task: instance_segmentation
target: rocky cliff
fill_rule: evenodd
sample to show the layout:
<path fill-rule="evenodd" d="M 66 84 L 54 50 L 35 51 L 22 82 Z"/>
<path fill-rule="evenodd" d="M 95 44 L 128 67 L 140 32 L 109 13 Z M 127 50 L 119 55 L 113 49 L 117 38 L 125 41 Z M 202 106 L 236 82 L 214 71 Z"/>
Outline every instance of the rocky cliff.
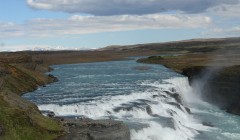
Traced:
<path fill-rule="evenodd" d="M 202 82 L 200 83 L 203 84 L 201 88 L 202 98 L 207 101 L 217 105 L 221 108 L 226 110 L 228 112 L 233 114 L 240 115 L 240 66 L 238 65 L 233 65 L 235 66 L 221 67 L 192 67 L 183 69 L 182 73 L 190 78 L 190 83 L 198 82 Z"/>
<path fill-rule="evenodd" d="M 225 56 L 223 52 L 220 53 L 218 52 L 214 54 L 209 52 L 209 54 L 205 53 L 204 54 L 200 53 L 193 54 L 193 53 L 176 56 L 152 56 L 147 58 L 139 59 L 138 62 L 142 63 L 161 64 L 182 74 L 188 77 L 191 85 L 195 84 L 195 86 L 201 86 L 200 88 L 202 95 L 201 95 L 203 99 L 209 102 L 217 105 L 228 112 L 233 114 L 240 115 L 240 64 L 239 55 L 237 54 L 238 50 L 237 52 L 232 52 Z"/>

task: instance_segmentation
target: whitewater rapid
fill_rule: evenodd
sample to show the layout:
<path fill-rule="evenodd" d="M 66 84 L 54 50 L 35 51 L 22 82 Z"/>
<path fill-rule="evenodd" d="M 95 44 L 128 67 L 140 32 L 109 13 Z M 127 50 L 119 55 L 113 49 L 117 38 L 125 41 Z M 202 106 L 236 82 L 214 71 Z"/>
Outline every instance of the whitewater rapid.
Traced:
<path fill-rule="evenodd" d="M 128 95 L 106 96 L 101 97 L 88 102 L 78 104 L 64 105 L 49 104 L 45 105 L 39 105 L 39 110 L 48 110 L 53 111 L 56 115 L 61 116 L 77 116 L 81 115 L 95 119 L 107 118 L 109 117 L 124 121 L 130 124 L 137 124 L 141 127 L 131 130 L 131 134 L 132 140 L 159 140 L 163 139 L 170 140 L 186 140 L 193 139 L 195 135 L 199 134 L 199 131 L 206 131 L 209 129 L 207 126 L 203 126 L 201 122 L 193 118 L 193 117 L 187 109 L 187 105 L 182 97 L 186 97 L 192 90 L 188 83 L 188 79 L 184 77 L 179 77 L 177 78 L 173 78 L 162 81 L 165 83 L 154 82 L 154 83 L 147 81 L 138 84 L 141 86 L 148 86 L 148 89 L 146 91 L 138 92 L 134 92 Z M 180 98 L 181 102 L 177 99 L 175 98 Z M 163 123 L 161 119 L 167 122 Z"/>
<path fill-rule="evenodd" d="M 95 119 L 112 119 L 124 121 L 129 127 L 131 131 L 131 139 L 134 140 L 230 140 L 240 140 L 240 118 L 236 116 L 227 113 L 220 109 L 201 100 L 198 88 L 190 86 L 187 78 L 161 65 L 154 65 L 140 64 L 133 61 L 115 61 L 113 62 L 90 63 L 54 66 L 55 70 L 51 73 L 59 78 L 59 82 L 54 83 L 41 88 L 31 93 L 25 94 L 23 97 L 35 103 L 43 111 L 52 111 L 58 116 L 74 117 L 83 116 Z M 148 70 L 139 70 L 135 67 L 148 67 Z"/>

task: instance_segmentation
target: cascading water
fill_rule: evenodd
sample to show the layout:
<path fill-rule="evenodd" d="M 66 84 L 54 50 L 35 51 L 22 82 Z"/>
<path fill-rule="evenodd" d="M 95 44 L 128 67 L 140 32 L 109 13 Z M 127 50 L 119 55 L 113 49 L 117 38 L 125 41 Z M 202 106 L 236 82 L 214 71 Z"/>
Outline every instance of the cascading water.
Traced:
<path fill-rule="evenodd" d="M 203 125 L 203 121 L 214 123 L 214 115 L 210 116 L 209 112 L 222 113 L 220 110 L 200 100 L 193 89 L 189 86 L 188 79 L 160 65 L 153 65 L 139 64 L 133 61 L 118 61 L 114 62 L 110 62 L 83 64 L 54 66 L 55 71 L 52 73 L 60 78 L 60 82 L 52 84 L 44 88 L 40 88 L 34 92 L 23 96 L 37 104 L 40 110 L 45 110 L 52 111 L 59 116 L 86 116 L 94 119 L 105 118 L 112 118 L 117 120 L 121 120 L 128 124 L 131 130 L 131 140 L 178 140 L 201 139 L 207 139 L 212 138 L 217 139 L 216 135 L 220 135 L 221 138 L 228 138 L 233 135 L 229 131 L 225 131 L 219 127 L 219 128 Z M 135 68 L 141 66 L 149 67 L 149 70 L 139 70 Z M 223 117 L 221 119 L 227 119 Z M 238 120 L 234 118 L 236 122 Z"/>

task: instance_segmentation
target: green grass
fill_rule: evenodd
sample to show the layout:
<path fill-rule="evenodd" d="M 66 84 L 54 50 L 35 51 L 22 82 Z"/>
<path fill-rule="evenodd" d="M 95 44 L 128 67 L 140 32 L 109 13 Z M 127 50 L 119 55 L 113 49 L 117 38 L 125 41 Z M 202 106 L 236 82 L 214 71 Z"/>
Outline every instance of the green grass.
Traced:
<path fill-rule="evenodd" d="M 2 96 L 0 96 L 0 124 L 4 126 L 4 132 L 2 138 L 0 135 L 0 140 L 51 140 L 57 138 L 62 133 L 63 135 L 63 130 L 60 124 L 57 122 L 48 118 L 44 117 L 41 115 L 32 111 L 27 111 L 14 108 L 11 107 L 4 101 Z"/>
<path fill-rule="evenodd" d="M 5 65 L 9 72 L 9 74 L 4 75 L 0 76 L 0 79 L 5 82 L 1 86 L 0 95 L 0 125 L 2 125 L 4 130 L 2 136 L 0 136 L 0 140 L 50 140 L 55 139 L 59 136 L 65 134 L 63 126 L 58 122 L 52 119 L 42 116 L 36 106 L 28 101 L 25 100 L 18 95 L 20 95 L 26 92 L 34 90 L 37 86 L 42 84 L 47 81 L 47 77 L 44 77 L 41 73 L 37 73 L 33 71 L 24 68 L 18 65 Z"/>

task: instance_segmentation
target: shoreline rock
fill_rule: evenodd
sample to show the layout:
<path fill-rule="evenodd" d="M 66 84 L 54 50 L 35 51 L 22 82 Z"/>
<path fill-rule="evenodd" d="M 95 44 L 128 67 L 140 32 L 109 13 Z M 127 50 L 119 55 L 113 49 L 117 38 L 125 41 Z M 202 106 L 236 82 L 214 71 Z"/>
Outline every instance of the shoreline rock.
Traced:
<path fill-rule="evenodd" d="M 68 132 L 65 136 L 57 138 L 59 139 L 57 140 L 130 140 L 130 131 L 127 125 L 120 121 L 110 120 L 94 120 L 86 118 L 81 118 L 79 119 L 65 119 L 64 121 L 65 123 L 64 124 Z"/>

